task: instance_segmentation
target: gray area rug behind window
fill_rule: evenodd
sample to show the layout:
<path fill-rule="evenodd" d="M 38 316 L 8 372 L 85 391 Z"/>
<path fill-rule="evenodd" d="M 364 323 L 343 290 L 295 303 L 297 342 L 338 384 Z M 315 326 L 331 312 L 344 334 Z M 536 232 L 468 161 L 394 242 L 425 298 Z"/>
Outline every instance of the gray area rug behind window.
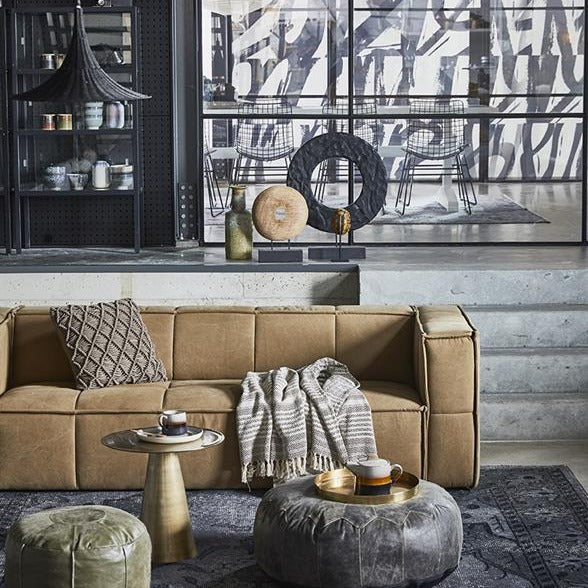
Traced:
<path fill-rule="evenodd" d="M 446 588 L 517 588 L 588 587 L 588 495 L 566 466 L 547 467 L 483 467 L 480 486 L 476 489 L 451 491 L 462 511 L 465 535 L 462 559 L 458 570 L 437 585 Z M 266 576 L 255 564 L 253 552 L 252 525 L 261 493 L 233 490 L 189 491 L 190 510 L 199 553 L 196 559 L 154 568 L 152 586 L 158 588 L 175 588 L 193 586 L 212 588 L 275 588 L 279 585 Z M 18 517 L 43 509 L 76 504 L 107 504 L 139 515 L 142 492 L 0 492 L 0 570 L 3 576 L 5 536 L 8 528 Z"/>

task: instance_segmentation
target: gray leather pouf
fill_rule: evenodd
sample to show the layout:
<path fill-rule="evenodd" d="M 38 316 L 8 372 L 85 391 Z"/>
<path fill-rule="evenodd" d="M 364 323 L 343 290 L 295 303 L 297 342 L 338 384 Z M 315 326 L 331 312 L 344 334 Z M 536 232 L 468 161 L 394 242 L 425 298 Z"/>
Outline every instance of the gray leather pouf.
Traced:
<path fill-rule="evenodd" d="M 426 481 L 421 481 L 419 495 L 403 503 L 373 506 L 345 504 L 324 500 L 316 495 L 311 475 L 274 488 L 266 493 L 258 508 L 254 529 L 256 561 L 267 574 L 280 581 L 306 586 L 330 588 L 389 587 L 423 586 L 434 582 L 449 574 L 459 563 L 463 538 L 463 531 L 460 511 L 454 499 L 441 487 Z"/>
<path fill-rule="evenodd" d="M 6 548 L 5 588 L 149 588 L 151 573 L 151 540 L 145 527 L 141 521 L 127 512 L 107 506 L 78 506 L 47 510 L 25 517 L 13 525 L 8 534 Z"/>

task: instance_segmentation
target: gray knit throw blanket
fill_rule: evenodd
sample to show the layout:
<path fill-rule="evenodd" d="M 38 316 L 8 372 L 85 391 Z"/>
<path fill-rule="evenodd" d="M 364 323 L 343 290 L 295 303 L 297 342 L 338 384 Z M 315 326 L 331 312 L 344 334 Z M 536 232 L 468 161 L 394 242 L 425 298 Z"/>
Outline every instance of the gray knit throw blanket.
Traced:
<path fill-rule="evenodd" d="M 264 372 L 248 372 L 242 383 L 242 394 L 236 413 L 243 482 L 248 483 L 254 477 L 274 477 L 275 484 L 297 476 L 340 468 L 350 460 L 362 459 L 377 454 L 374 436 L 371 409 L 364 395 L 359 389 L 359 383 L 350 373 L 346 366 L 330 358 L 323 358 L 297 371 L 286 367 Z"/>

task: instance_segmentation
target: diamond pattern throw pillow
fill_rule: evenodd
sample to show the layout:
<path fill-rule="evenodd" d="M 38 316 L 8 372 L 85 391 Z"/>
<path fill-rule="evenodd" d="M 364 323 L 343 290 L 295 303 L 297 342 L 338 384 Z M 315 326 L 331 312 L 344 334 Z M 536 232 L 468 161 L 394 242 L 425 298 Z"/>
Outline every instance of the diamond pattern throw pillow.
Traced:
<path fill-rule="evenodd" d="M 78 389 L 83 390 L 122 384 L 163 381 L 167 379 L 164 364 L 157 358 L 154 346 L 136 304 L 130 298 L 115 301 L 90 305 L 70 305 L 51 308 L 50 313 L 61 335 L 69 355 Z"/>

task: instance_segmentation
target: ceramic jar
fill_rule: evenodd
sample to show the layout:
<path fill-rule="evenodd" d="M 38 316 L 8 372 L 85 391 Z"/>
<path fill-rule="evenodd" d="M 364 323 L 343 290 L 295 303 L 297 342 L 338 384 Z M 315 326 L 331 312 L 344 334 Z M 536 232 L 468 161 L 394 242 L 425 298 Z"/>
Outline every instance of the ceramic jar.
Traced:
<path fill-rule="evenodd" d="M 124 164 L 115 164 L 110 167 L 111 177 L 111 188 L 119 190 L 133 190 L 133 167 L 127 159 Z"/>
<path fill-rule="evenodd" d="M 231 200 L 231 208 L 225 215 L 225 250 L 227 260 L 252 260 L 253 236 L 253 226 L 251 213 L 246 208 L 246 186 L 234 185 L 231 188 L 232 197 Z"/>
<path fill-rule="evenodd" d="M 84 105 L 84 121 L 86 129 L 95 130 L 99 129 L 101 127 L 103 120 L 103 102 L 86 102 Z"/>
<path fill-rule="evenodd" d="M 92 168 L 92 185 L 95 189 L 100 190 L 104 190 L 109 188 L 111 183 L 110 164 L 105 161 L 100 160 L 95 162 Z"/>
<path fill-rule="evenodd" d="M 63 189 L 66 181 L 66 170 L 65 166 L 57 165 L 52 165 L 45 168 L 43 176 L 43 183 L 47 189 L 55 191 Z"/>
<path fill-rule="evenodd" d="M 125 122 L 125 108 L 121 101 L 113 101 L 111 102 L 106 102 L 104 106 L 103 121 L 103 128 L 112 129 L 117 129 L 124 128 Z"/>

